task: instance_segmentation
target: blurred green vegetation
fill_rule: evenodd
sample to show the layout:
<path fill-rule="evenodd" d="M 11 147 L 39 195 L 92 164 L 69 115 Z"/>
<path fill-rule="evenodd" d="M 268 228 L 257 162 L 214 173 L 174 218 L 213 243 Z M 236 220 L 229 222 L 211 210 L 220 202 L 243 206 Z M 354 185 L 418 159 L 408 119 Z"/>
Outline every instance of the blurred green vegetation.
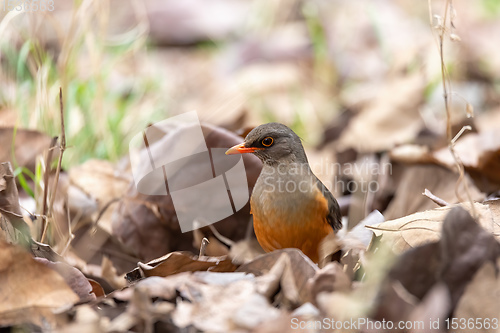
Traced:
<path fill-rule="evenodd" d="M 98 158 L 114 161 L 126 155 L 130 138 L 151 123 L 163 119 L 167 111 L 161 92 L 160 78 L 148 77 L 115 77 L 117 67 L 132 64 L 139 48 L 143 53 L 147 48 L 145 31 L 131 34 L 119 41 L 108 42 L 98 31 L 106 27 L 100 29 L 83 28 L 70 31 L 64 41 L 56 46 L 57 52 L 41 45 L 38 34 L 22 35 L 14 33 L 4 33 L 0 41 L 1 64 L 0 77 L 3 87 L 0 91 L 0 110 L 4 108 L 15 111 L 18 116 L 17 126 L 25 128 L 35 128 L 52 136 L 61 136 L 59 101 L 58 91 L 61 86 L 63 91 L 67 149 L 62 164 L 67 167 L 81 163 L 89 158 Z M 89 27 L 99 14 L 87 8 L 88 13 L 73 16 L 72 26 Z M 142 105 L 149 94 L 157 97 L 148 99 L 148 109 Z M 11 30 L 15 30 L 16 20 L 10 20 Z M 73 11 L 85 11 L 77 3 Z"/>

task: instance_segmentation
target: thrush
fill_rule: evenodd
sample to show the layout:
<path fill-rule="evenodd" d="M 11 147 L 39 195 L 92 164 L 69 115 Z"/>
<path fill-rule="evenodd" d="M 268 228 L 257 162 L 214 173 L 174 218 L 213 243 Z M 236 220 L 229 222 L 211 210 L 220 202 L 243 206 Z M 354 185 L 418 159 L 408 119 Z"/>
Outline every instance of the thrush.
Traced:
<path fill-rule="evenodd" d="M 331 193 L 319 179 L 312 172 L 299 136 L 285 125 L 278 123 L 267 123 L 254 128 L 246 137 L 243 143 L 235 146 L 226 151 L 227 155 L 233 154 L 254 153 L 263 163 L 263 167 L 252 193 L 250 203 L 256 237 L 263 249 L 268 252 L 278 249 L 287 248 L 298 248 L 315 262 L 319 261 L 318 245 L 325 236 L 338 230 L 342 227 L 339 205 Z"/>

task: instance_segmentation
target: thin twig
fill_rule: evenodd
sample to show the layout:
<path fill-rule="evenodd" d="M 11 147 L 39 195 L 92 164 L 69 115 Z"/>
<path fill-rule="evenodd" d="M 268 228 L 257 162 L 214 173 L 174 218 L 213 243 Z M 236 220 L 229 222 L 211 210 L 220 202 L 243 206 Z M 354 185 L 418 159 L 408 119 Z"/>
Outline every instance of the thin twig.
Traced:
<path fill-rule="evenodd" d="M 50 202 L 48 210 L 51 214 L 53 207 L 57 191 L 59 177 L 61 169 L 63 154 L 66 148 L 65 126 L 64 125 L 64 110 L 63 105 L 62 88 L 60 88 L 59 93 L 60 110 L 61 122 L 61 141 L 60 146 L 59 157 L 55 177 L 52 188 Z M 46 223 L 42 232 L 41 242 L 44 242 L 45 237 L 47 228 L 47 224 Z"/>
<path fill-rule="evenodd" d="M 205 256 L 206 248 L 209 243 L 209 240 L 205 237 L 204 237 L 201 242 L 201 244 L 199 253 L 199 257 L 201 257 Z"/>
<path fill-rule="evenodd" d="M 442 207 L 449 206 L 450 204 L 444 200 L 436 196 L 432 193 L 426 188 L 424 192 L 424 193 L 421 194 L 427 197 L 437 204 Z"/>
<path fill-rule="evenodd" d="M 64 256 L 70 245 L 75 236 L 72 231 L 72 227 L 71 218 L 70 214 L 69 205 L 65 205 L 66 207 L 66 212 L 67 216 L 66 219 L 68 223 L 68 239 L 66 243 L 66 244 L 61 252 L 61 256 Z"/>
<path fill-rule="evenodd" d="M 23 217 L 23 216 L 14 212 L 6 210 L 0 207 L 0 212 L 4 214 L 9 214 L 15 217 L 22 219 Z"/>
<path fill-rule="evenodd" d="M 441 30 L 439 36 L 440 55 L 441 65 L 442 80 L 443 90 L 443 96 L 444 100 L 447 119 L 447 127 L 446 129 L 447 141 L 450 142 L 452 138 L 451 137 L 452 133 L 451 116 L 449 105 L 446 68 L 444 61 L 444 42 L 445 30 L 449 5 L 450 0 L 446 1 L 444 16 Z"/>
<path fill-rule="evenodd" d="M 44 184 L 42 204 L 42 224 L 41 229 L 43 235 L 43 230 L 46 230 L 47 218 L 47 202 L 48 190 L 49 186 L 48 185 L 50 173 L 50 164 L 52 160 L 53 151 L 59 137 L 53 137 L 51 141 L 49 149 L 46 157 L 45 165 L 44 180 Z"/>
<path fill-rule="evenodd" d="M 451 143 L 453 146 L 456 142 L 466 130 L 472 130 L 472 127 L 468 125 L 464 126 L 461 129 L 455 136 L 451 141 Z"/>
<path fill-rule="evenodd" d="M 474 218 L 477 219 L 477 214 L 468 186 L 467 181 L 464 181 L 465 176 L 463 163 L 454 149 L 455 142 L 465 129 L 464 128 L 459 132 L 455 138 L 452 138 L 452 134 L 451 115 L 449 103 L 449 98 L 448 90 L 450 86 L 449 77 L 444 60 L 444 40 L 447 29 L 446 27 L 448 16 L 448 12 L 453 9 L 452 0 L 447 0 L 446 3 L 442 22 L 438 24 L 439 34 L 439 50 L 440 56 L 443 91 L 443 96 L 445 105 L 447 126 L 446 131 L 447 140 L 449 144 L 449 148 L 459 173 L 459 177 L 456 184 L 455 190 L 457 197 L 460 201 L 463 201 L 458 190 L 460 184 L 463 182 L 467 198 L 471 205 L 471 211 Z M 432 26 L 432 16 L 431 0 L 428 0 L 431 23 Z M 453 23 L 453 15 L 450 15 L 450 25 L 452 29 L 454 28 Z"/>

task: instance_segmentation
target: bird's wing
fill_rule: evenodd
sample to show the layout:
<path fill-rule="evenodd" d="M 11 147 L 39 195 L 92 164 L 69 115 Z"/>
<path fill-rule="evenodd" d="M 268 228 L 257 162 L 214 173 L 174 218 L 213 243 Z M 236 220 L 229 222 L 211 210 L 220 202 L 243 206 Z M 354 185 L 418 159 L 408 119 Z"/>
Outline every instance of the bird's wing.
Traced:
<path fill-rule="evenodd" d="M 318 188 L 322 193 L 328 202 L 328 212 L 326 217 L 327 221 L 332 227 L 334 231 L 339 231 L 342 227 L 342 218 L 339 205 L 337 201 L 323 183 L 318 179 L 316 185 L 317 183 Z"/>

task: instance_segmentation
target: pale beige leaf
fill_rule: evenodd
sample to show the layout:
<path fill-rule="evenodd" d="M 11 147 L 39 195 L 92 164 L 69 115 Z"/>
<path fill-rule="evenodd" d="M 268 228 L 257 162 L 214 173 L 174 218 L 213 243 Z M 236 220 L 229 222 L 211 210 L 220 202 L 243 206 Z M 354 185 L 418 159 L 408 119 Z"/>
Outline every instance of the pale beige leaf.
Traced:
<path fill-rule="evenodd" d="M 395 252 L 399 253 L 411 248 L 439 240 L 441 235 L 442 223 L 445 217 L 452 208 L 460 205 L 465 209 L 471 213 L 470 204 L 464 203 L 420 212 L 397 219 L 384 222 L 380 224 L 367 227 L 373 230 L 376 236 L 382 236 L 382 241 L 390 244 Z M 474 207 L 479 217 L 479 223 L 485 230 L 491 233 L 500 241 L 500 215 L 498 212 L 500 204 L 500 200 L 493 200 L 482 203 L 474 203 Z"/>

